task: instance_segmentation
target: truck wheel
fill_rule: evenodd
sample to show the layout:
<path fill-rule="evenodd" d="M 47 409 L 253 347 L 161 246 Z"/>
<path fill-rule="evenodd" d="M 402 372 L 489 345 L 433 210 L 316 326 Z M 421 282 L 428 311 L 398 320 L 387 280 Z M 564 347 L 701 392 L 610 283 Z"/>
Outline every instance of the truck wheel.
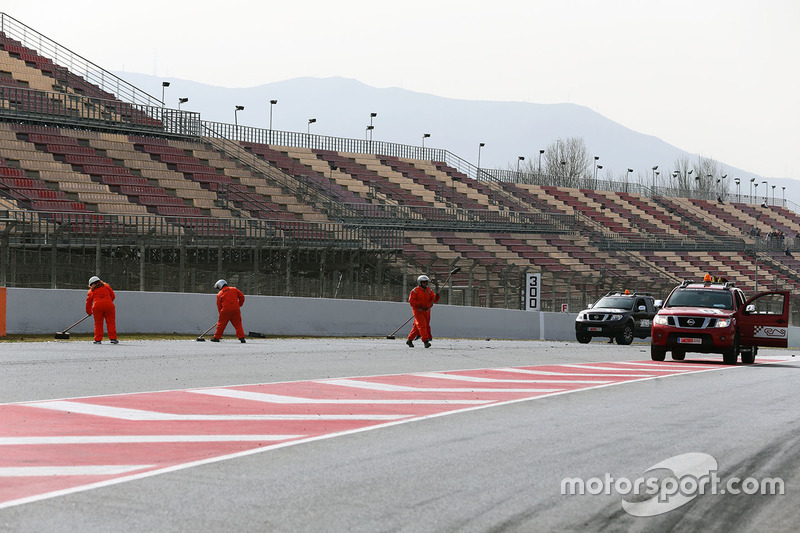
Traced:
<path fill-rule="evenodd" d="M 582 344 L 586 344 L 590 342 L 592 338 L 591 335 L 590 335 L 583 333 L 577 333 L 576 336 L 577 341 Z"/>
<path fill-rule="evenodd" d="M 634 338 L 633 327 L 631 323 L 627 323 L 624 327 L 622 331 L 617 335 L 616 340 L 619 345 L 630 345 L 633 341 Z"/>
<path fill-rule="evenodd" d="M 664 361 L 666 356 L 667 351 L 665 347 L 657 346 L 651 344 L 651 359 L 655 361 Z"/>
<path fill-rule="evenodd" d="M 739 354 L 739 338 L 737 333 L 734 337 L 733 345 L 723 353 L 723 361 L 725 364 L 734 365 L 736 364 Z"/>
<path fill-rule="evenodd" d="M 755 360 L 755 350 L 751 347 L 745 347 L 741 349 L 741 360 L 742 364 L 753 364 Z"/>
<path fill-rule="evenodd" d="M 675 360 L 681 361 L 685 359 L 686 352 L 683 350 L 672 350 L 672 359 Z"/>

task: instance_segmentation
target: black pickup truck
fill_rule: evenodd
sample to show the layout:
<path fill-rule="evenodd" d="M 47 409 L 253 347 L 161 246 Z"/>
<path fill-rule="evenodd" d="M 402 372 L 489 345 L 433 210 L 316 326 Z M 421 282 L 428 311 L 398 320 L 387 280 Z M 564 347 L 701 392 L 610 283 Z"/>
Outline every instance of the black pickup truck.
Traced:
<path fill-rule="evenodd" d="M 613 338 L 621 345 L 628 345 L 632 343 L 634 338 L 648 338 L 651 334 L 652 321 L 658 310 L 657 306 L 662 302 L 656 301 L 650 293 L 630 293 L 626 292 L 610 292 L 601 298 L 589 308 L 578 313 L 575 324 L 576 332 L 576 339 L 581 343 L 589 343 L 593 337 Z"/>

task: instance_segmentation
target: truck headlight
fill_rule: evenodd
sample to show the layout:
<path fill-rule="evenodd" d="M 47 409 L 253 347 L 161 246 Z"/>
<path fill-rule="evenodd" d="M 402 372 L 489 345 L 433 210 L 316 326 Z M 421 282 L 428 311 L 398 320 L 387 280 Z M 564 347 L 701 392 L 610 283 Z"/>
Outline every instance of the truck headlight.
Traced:
<path fill-rule="evenodd" d="M 723 318 L 717 320 L 715 327 L 720 328 L 725 328 L 730 326 L 731 324 L 731 318 Z"/>
<path fill-rule="evenodd" d="M 578 322 L 581 322 L 585 320 L 586 318 L 584 314 L 583 313 L 579 313 L 576 318 L 577 323 Z"/>
<path fill-rule="evenodd" d="M 623 315 L 621 314 L 613 314 L 612 316 L 611 314 L 610 320 L 615 321 L 621 320 L 623 317 Z"/>
<path fill-rule="evenodd" d="M 668 325 L 668 319 L 666 316 L 656 315 L 653 320 L 653 324 L 660 325 L 664 326 Z"/>

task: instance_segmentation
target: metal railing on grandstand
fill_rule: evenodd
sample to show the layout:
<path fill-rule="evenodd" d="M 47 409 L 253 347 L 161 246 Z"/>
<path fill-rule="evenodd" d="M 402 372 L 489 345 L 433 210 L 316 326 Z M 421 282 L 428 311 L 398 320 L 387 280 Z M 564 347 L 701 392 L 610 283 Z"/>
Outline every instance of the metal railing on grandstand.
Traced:
<path fill-rule="evenodd" d="M 164 105 L 161 101 L 54 41 L 5 13 L 0 13 L 0 32 L 11 38 L 20 42 L 23 46 L 34 50 L 43 56 L 51 59 L 58 66 L 54 75 L 57 81 L 60 75 L 66 76 L 70 74 L 80 76 L 88 82 L 96 86 L 101 90 L 116 96 L 121 100 L 133 104 L 141 104 L 147 106 L 155 106 Z"/>
<path fill-rule="evenodd" d="M 201 133 L 200 113 L 183 111 L 156 106 L 141 104 L 130 104 L 118 100 L 79 95 L 69 92 L 49 92 L 17 87 L 0 86 L 0 100 L 6 103 L 0 110 L 0 116 L 5 120 L 14 120 L 52 124 L 62 124 L 77 127 L 90 127 L 151 135 L 168 135 L 184 137 L 198 137 Z"/>
<path fill-rule="evenodd" d="M 242 218 L 180 217 L 145 215 L 125 215 L 71 212 L 48 212 L 17 210 L 0 211 L 0 235 L 4 239 L 32 245 L 49 244 L 55 239 L 68 239 L 69 243 L 80 246 L 95 243 L 99 238 L 106 242 L 141 240 L 153 242 L 169 242 L 178 245 L 189 243 L 238 246 L 330 248 L 355 248 L 367 250 L 393 250 L 402 248 L 403 232 L 401 228 L 363 228 L 332 222 L 315 222 Z"/>
<path fill-rule="evenodd" d="M 285 146 L 352 153 L 372 154 L 433 161 L 445 161 L 447 154 L 446 150 L 378 141 L 345 138 L 295 132 L 274 130 L 224 123 L 204 121 L 205 127 L 219 137 L 239 141 L 270 145 Z"/>

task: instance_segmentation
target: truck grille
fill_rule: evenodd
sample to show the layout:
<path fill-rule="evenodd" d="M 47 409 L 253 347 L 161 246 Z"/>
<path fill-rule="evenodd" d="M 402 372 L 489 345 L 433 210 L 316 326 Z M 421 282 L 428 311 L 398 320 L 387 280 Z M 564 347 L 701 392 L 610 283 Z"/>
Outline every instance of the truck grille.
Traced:
<path fill-rule="evenodd" d="M 670 326 L 683 328 L 702 329 L 715 327 L 717 320 L 716 318 L 690 317 L 680 316 L 670 316 L 668 318 Z"/>

